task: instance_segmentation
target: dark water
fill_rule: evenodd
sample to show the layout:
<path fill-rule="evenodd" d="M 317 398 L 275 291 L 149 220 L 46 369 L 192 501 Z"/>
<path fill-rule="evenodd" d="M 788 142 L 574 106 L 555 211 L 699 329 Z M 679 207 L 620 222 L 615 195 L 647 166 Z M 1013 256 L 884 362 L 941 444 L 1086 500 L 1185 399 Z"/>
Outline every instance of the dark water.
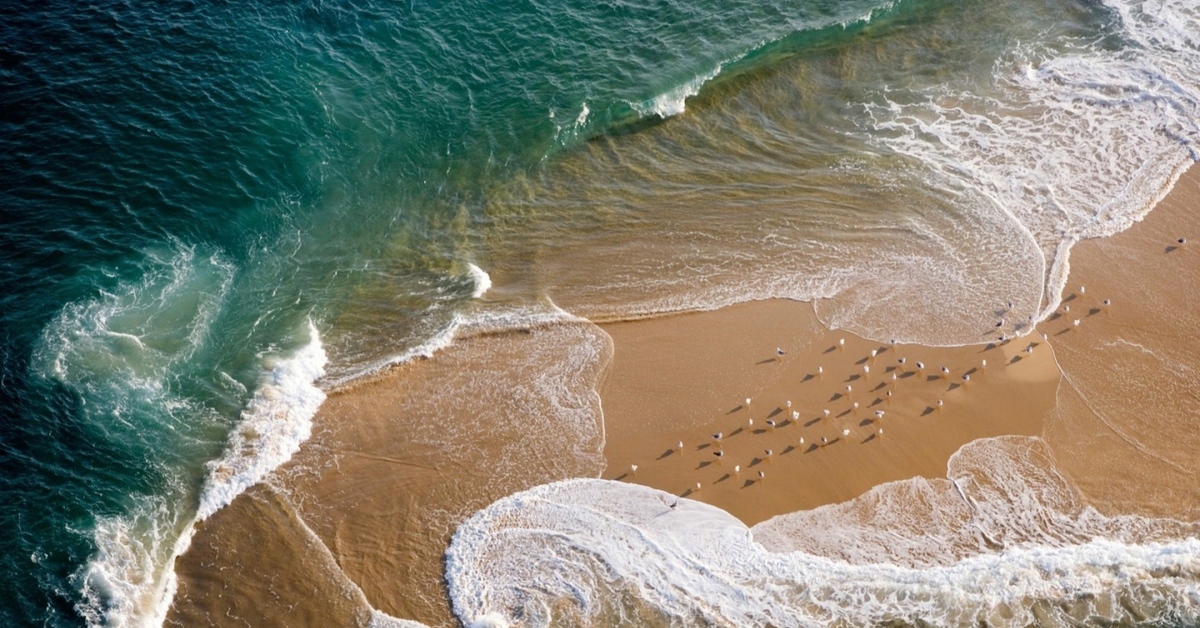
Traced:
<path fill-rule="evenodd" d="M 281 410 L 303 425 L 320 399 L 311 382 L 324 364 L 328 382 L 345 380 L 425 345 L 471 308 L 477 284 L 468 264 L 496 271 L 498 301 L 528 303 L 550 295 L 575 310 L 598 316 L 701 307 L 761 296 L 830 297 L 854 291 L 842 272 L 856 236 L 913 219 L 893 234 L 897 248 L 914 238 L 986 245 L 997 229 L 1023 233 L 993 253 L 1023 270 L 1003 292 L 1020 293 L 1031 316 L 1055 299 L 1055 254 L 1073 237 L 1119 228 L 1152 193 L 1103 210 L 1068 184 L 1056 195 L 1001 193 L 1012 180 L 1094 180 L 1097 172 L 1113 175 L 1118 189 L 1161 186 L 1169 172 L 1144 168 L 1151 159 L 1175 164 L 1196 154 L 1195 9 L 1171 6 L 1185 21 L 1158 23 L 1126 4 L 898 2 L 537 2 L 387 3 L 369 0 L 301 3 L 24 3 L 3 9 L 0 56 L 0 384 L 0 620 L 7 625 L 135 624 L 158 615 L 176 546 L 198 512 L 207 514 L 270 467 L 250 460 L 269 440 L 233 441 L 247 451 L 225 452 L 235 428 Z M 961 301 L 975 307 L 1001 293 L 988 263 L 927 276 L 978 286 Z M 737 241 L 774 217 L 787 223 L 796 246 L 747 254 Z M 661 257 L 640 260 L 654 270 L 675 259 L 665 280 L 620 266 L 625 245 L 655 246 L 661 237 Z M 828 315 L 881 336 L 876 313 L 851 299 Z M 1090 154 L 1118 135 L 1129 146 L 1098 162 L 1068 150 L 1090 136 Z M 896 255 L 897 268 L 935 267 L 951 247 L 933 247 L 917 261 Z M 954 343 L 970 335 L 911 323 L 903 332 Z M 778 275 L 746 289 L 729 278 L 768 263 Z M 706 248 L 675 237 L 672 225 L 712 234 L 721 244 Z M 736 262 L 696 271 L 684 253 Z M 1029 167 L 1031 155 L 1049 150 L 1058 165 Z M 300 429 L 280 436 L 282 456 L 304 435 Z M 1049 195 L 1067 218 L 1041 219 Z M 706 210 L 757 206 L 760 215 Z"/>

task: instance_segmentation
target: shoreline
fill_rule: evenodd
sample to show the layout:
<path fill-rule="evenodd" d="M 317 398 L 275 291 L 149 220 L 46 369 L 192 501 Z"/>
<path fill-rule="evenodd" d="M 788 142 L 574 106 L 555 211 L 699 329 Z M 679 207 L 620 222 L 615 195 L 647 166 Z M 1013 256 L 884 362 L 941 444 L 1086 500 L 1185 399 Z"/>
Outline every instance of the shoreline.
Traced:
<path fill-rule="evenodd" d="M 1104 511 L 1164 514 L 1195 496 L 1196 489 L 1155 492 L 1168 503 L 1150 509 L 1114 461 L 1122 452 L 1119 439 L 1105 445 L 1101 474 L 1087 457 L 1066 455 L 1086 429 L 1066 424 L 1083 420 L 1069 393 L 1087 389 L 1076 372 L 1063 384 L 1063 369 L 1075 369 L 1096 341 L 1087 330 L 1126 331 L 1124 295 L 1073 331 L 1058 307 L 1037 326 L 1050 342 L 1031 334 L 998 346 L 929 347 L 876 343 L 821 325 L 811 304 L 789 301 L 756 301 L 715 309 L 601 323 L 570 321 L 459 336 L 431 357 L 391 366 L 365 380 L 332 389 L 314 421 L 314 435 L 293 459 L 199 526 L 191 548 L 175 564 L 181 585 L 166 624 L 190 625 L 199 617 L 284 618 L 297 603 L 321 618 L 321 602 L 294 586 L 286 596 L 272 581 L 241 582 L 233 593 L 223 575 L 232 567 L 284 582 L 354 582 L 374 610 L 438 625 L 452 624 L 441 574 L 441 554 L 456 524 L 480 508 L 515 491 L 566 477 L 620 477 L 637 464 L 637 473 L 625 478 L 683 495 L 700 480 L 702 491 L 687 495 L 722 507 L 749 525 L 777 514 L 854 500 L 878 484 L 915 476 L 945 478 L 945 461 L 968 441 L 1013 433 L 1046 437 L 1070 480 Z M 1198 187 L 1200 167 L 1193 166 L 1177 177 L 1154 211 L 1115 236 L 1073 243 L 1066 281 L 1076 289 L 1083 276 L 1092 293 L 1064 295 L 1062 303 L 1098 303 L 1108 275 L 1096 261 L 1134 240 L 1161 241 L 1159 222 L 1177 224 L 1188 209 L 1170 199 Z M 560 433 L 542 433 L 529 445 L 530 389 L 518 386 L 534 373 L 568 375 L 580 363 L 562 351 L 589 355 L 587 375 L 563 380 L 572 394 L 555 407 L 572 411 L 582 435 L 563 445 Z M 443 397 L 438 390 L 471 390 L 472 381 L 486 376 L 509 382 L 483 416 L 477 403 Z M 274 518 L 302 521 L 309 532 L 303 540 L 280 526 L 274 542 L 251 544 L 238 533 L 250 523 Z M 317 541 L 333 561 L 272 559 Z M 721 462 L 711 455 L 715 431 L 724 432 Z M 1016 412 L 1000 412 L 1016 394 L 1026 397 Z M 790 411 L 802 412 L 797 421 L 771 429 L 765 421 L 792 422 Z M 844 398 L 836 387 L 869 384 Z M 960 376 L 988 361 L 963 388 Z M 1144 282 L 1155 275 L 1140 267 L 1129 272 Z M 803 454 L 823 437 L 839 441 Z M 1176 444 L 1166 468 L 1181 467 Z M 278 510 L 269 518 L 256 513 L 265 503 Z M 477 461 L 503 461 L 504 474 Z M 429 425 L 456 430 L 455 435 L 426 431 Z M 927 363 L 924 374 L 911 374 L 917 360 Z M 599 435 L 586 431 L 588 421 L 599 422 Z M 875 409 L 885 409 L 879 437 Z M 951 368 L 951 379 L 940 378 L 940 365 Z M 558 425 L 538 423 L 537 430 L 556 431 Z M 752 399 L 750 409 L 737 409 L 746 396 Z M 820 364 L 825 374 L 806 380 Z M 1104 490 L 1117 479 L 1122 490 Z"/>

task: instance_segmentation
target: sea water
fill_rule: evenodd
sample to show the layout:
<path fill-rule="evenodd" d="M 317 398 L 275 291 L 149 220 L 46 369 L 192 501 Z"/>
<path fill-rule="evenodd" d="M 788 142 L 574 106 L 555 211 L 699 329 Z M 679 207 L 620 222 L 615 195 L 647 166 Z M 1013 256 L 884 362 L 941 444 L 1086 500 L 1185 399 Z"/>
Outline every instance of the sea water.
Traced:
<path fill-rule="evenodd" d="M 0 24 L 1 171 L 0 290 L 3 420 L 0 424 L 0 619 L 11 625 L 156 625 L 171 602 L 174 557 L 185 550 L 193 527 L 296 452 L 327 389 L 445 346 L 463 327 L 497 329 L 577 316 L 600 320 L 700 309 L 771 296 L 813 300 L 823 321 L 879 339 L 958 345 L 990 339 L 995 307 L 1013 301 L 1005 333 L 1022 333 L 1058 304 L 1073 242 L 1123 230 L 1152 206 L 1186 165 L 1200 157 L 1200 8 L 1185 0 L 997 3 L 902 0 L 730 2 L 664 2 L 219 4 L 47 3 L 9 11 Z M 897 557 L 863 589 L 795 588 L 813 570 L 852 574 L 854 564 L 771 557 L 769 566 L 726 565 L 742 588 L 724 590 L 668 560 L 658 562 L 664 582 L 708 587 L 716 609 L 677 599 L 625 600 L 645 565 L 591 592 L 651 617 L 711 621 L 745 612 L 852 621 L 1027 618 L 1011 608 L 1033 598 L 1061 606 L 1054 574 L 1118 596 L 1099 616 L 1122 621 L 1122 603 L 1195 622 L 1194 548 L 1174 539 L 1155 546 L 1138 537 L 1086 543 L 1075 536 L 1023 546 L 1028 556 L 957 555 L 939 571 L 921 572 Z M 502 596 L 516 574 L 473 568 L 466 544 L 520 497 L 485 512 L 461 534 L 450 576 L 456 609 L 465 622 L 486 616 L 471 598 L 490 574 Z M 639 489 L 584 483 L 539 489 L 566 507 L 660 499 Z M 689 504 L 735 561 L 758 555 L 729 517 Z M 957 578 L 979 590 L 966 602 L 947 599 L 937 588 Z M 1020 585 L 998 600 L 983 584 L 998 573 Z M 581 511 L 573 514 L 584 537 L 608 530 Z M 1128 568 L 1176 578 L 1139 580 Z M 622 528 L 645 526 L 632 510 Z"/>

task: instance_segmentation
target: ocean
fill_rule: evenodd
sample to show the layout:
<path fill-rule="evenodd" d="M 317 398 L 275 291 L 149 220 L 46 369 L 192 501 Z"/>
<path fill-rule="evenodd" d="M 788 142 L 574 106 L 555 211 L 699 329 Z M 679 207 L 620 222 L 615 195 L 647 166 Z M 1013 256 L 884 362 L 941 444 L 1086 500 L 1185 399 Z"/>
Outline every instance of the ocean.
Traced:
<path fill-rule="evenodd" d="M 1073 244 L 1118 233 L 1140 219 L 1200 155 L 1200 6 L 1191 0 L 893 0 L 517 2 L 401 3 L 337 0 L 298 4 L 179 1 L 146 5 L 116 0 L 85 5 L 54 0 L 7 7 L 0 23 L 0 212 L 0 413 L 0 623 L 7 625 L 161 626 L 175 593 L 174 558 L 186 550 L 193 528 L 289 459 L 311 435 L 313 417 L 329 392 L 448 346 L 462 329 L 500 331 L 552 320 L 619 321 L 779 297 L 813 302 L 822 322 L 878 341 L 950 346 L 992 341 L 996 308 L 1007 304 L 1004 335 L 1024 335 L 1060 305 Z M 773 601 L 691 580 L 664 558 L 654 576 L 682 589 L 702 585 L 727 608 L 754 599 L 753 624 L 772 623 L 772 612 L 854 624 L 884 620 L 856 601 L 781 596 Z M 500 589 L 468 554 L 497 517 L 543 517 L 540 511 L 512 513 L 516 498 L 498 503 L 472 520 L 447 566 L 455 612 L 463 622 L 478 620 L 471 592 Z M 871 576 L 889 596 L 902 581 L 926 592 L 1008 568 L 1025 578 L 1022 557 L 998 565 L 982 558 L 928 572 L 904 564 Z M 738 545 L 726 570 L 755 569 L 751 581 L 863 577 L 858 567 L 758 557 Z M 1174 569 L 1171 556 L 1197 559 L 1194 539 L 1160 547 L 1127 538 L 1089 541 L 1150 571 Z M 640 491 L 623 497 L 582 481 L 538 489 L 548 502 L 624 503 L 635 522 Z M 1083 579 L 1070 549 L 1050 543 L 1026 550 L 1050 572 Z M 638 597 L 647 621 L 667 616 L 705 623 L 704 611 Z M 1190 608 L 1164 607 L 1163 616 L 1194 623 L 1200 583 L 1185 580 Z M 695 505 L 720 542 L 736 526 L 722 513 Z M 1019 595 L 1051 596 L 1055 586 L 1032 578 Z M 596 588 L 619 607 L 632 593 Z M 956 623 L 930 601 L 932 623 Z M 608 526 L 577 516 L 580 530 Z"/>

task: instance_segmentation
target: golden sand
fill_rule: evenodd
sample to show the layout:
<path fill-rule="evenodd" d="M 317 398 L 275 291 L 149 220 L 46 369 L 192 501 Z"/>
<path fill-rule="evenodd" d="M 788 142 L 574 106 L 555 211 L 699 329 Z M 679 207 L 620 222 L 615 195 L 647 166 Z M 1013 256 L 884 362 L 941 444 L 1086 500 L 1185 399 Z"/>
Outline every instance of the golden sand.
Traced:
<path fill-rule="evenodd" d="M 1200 209 L 1200 169 L 1193 168 L 1148 219 L 1111 238 L 1080 243 L 1074 248 L 1066 312 L 1038 326 L 1036 334 L 995 346 L 940 348 L 881 344 L 820 326 L 809 304 L 781 301 L 752 302 L 711 312 L 597 326 L 579 323 L 464 339 L 430 359 L 410 363 L 375 381 L 332 395 L 315 418 L 315 434 L 292 461 L 199 527 L 191 550 L 177 561 L 180 588 L 168 622 L 179 625 L 365 625 L 367 607 L 434 625 L 453 625 L 441 576 L 441 556 L 457 523 L 495 499 L 530 486 L 566 477 L 599 476 L 641 483 L 720 506 L 751 524 L 777 514 L 850 499 L 881 483 L 916 476 L 943 478 L 947 458 L 972 439 L 1008 434 L 1044 435 L 1060 468 L 1101 510 L 1194 518 L 1200 513 L 1196 421 L 1200 310 L 1188 301 L 1200 288 L 1200 233 L 1193 233 Z M 556 387 L 572 392 L 546 405 L 545 392 Z M 545 420 L 570 415 L 570 431 Z"/>
<path fill-rule="evenodd" d="M 1069 283 L 1059 315 L 1039 327 L 1048 334 L 1064 374 L 1055 410 L 1044 431 L 1060 466 L 1098 509 L 1109 514 L 1128 513 L 1200 520 L 1200 400 L 1200 309 L 1195 300 L 1200 291 L 1200 167 L 1192 167 L 1158 206 L 1143 221 L 1114 237 L 1081 242 L 1072 250 Z"/>
<path fill-rule="evenodd" d="M 719 506 L 751 525 L 774 515 L 850 499 L 883 482 L 917 476 L 944 477 L 946 460 L 966 442 L 991 435 L 1039 435 L 1042 417 L 1054 404 L 1058 374 L 1052 354 L 1040 340 L 1025 339 L 982 346 L 942 348 L 882 344 L 820 326 L 809 305 L 782 300 L 742 304 L 717 312 L 605 326 L 615 343 L 614 360 L 602 391 L 608 440 L 605 454 L 610 464 L 604 477 L 637 482 Z"/>

